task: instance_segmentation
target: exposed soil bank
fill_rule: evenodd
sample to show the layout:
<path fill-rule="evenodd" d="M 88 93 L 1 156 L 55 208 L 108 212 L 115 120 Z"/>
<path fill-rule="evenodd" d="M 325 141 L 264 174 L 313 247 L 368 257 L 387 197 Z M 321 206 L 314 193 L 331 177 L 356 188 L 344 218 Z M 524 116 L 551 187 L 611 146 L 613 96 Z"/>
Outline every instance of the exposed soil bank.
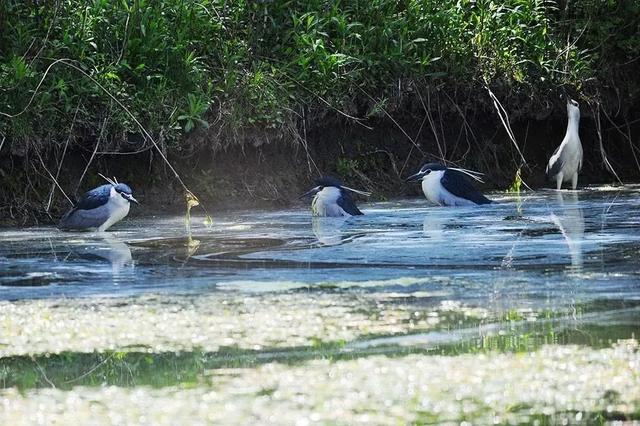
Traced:
<path fill-rule="evenodd" d="M 252 208 L 283 208 L 300 202 L 295 198 L 307 189 L 320 173 L 338 176 L 353 186 L 372 191 L 374 199 L 389 198 L 407 195 L 419 195 L 419 186 L 405 184 L 402 180 L 426 160 L 437 160 L 440 156 L 459 165 L 486 173 L 484 190 L 503 190 L 509 187 L 521 161 L 495 113 L 465 114 L 466 124 L 458 113 L 451 112 L 432 117 L 432 121 L 411 117 L 399 120 L 397 125 L 387 118 L 376 118 L 366 121 L 369 128 L 347 121 L 335 119 L 307 133 L 304 139 L 287 138 L 252 144 L 234 145 L 223 151 L 213 152 L 205 150 L 183 157 L 170 154 L 169 159 L 190 189 L 213 214 L 222 210 Z M 60 171 L 58 182 L 71 198 L 103 182 L 98 173 L 113 176 L 131 185 L 142 206 L 131 210 L 133 215 L 184 212 L 183 189 L 153 149 L 139 154 L 98 156 L 90 165 L 79 188 L 78 184 L 92 152 L 67 152 Z M 44 160 L 47 171 L 38 157 L 8 155 L 0 156 L 0 177 L 3 183 L 0 189 L 0 220 L 3 225 L 53 223 L 71 205 L 56 188 L 49 204 L 50 194 L 54 185 L 49 174 L 56 175 L 59 159 Z M 557 107 L 552 111 L 541 111 L 539 115 L 512 119 L 511 126 L 529 167 L 523 167 L 523 179 L 532 189 L 551 185 L 544 180 L 544 171 L 548 158 L 564 136 L 566 119 L 564 111 Z M 639 181 L 640 173 L 630 141 L 640 130 L 640 123 L 627 115 L 628 126 L 616 128 L 610 122 L 602 123 L 602 138 L 609 159 L 622 181 Z M 588 110 L 582 112 L 580 133 L 585 156 L 580 185 L 617 181 L 603 166 L 595 120 Z M 252 137 L 254 141 L 267 140 L 258 132 Z M 191 137 L 204 138 L 210 137 L 204 132 Z"/>

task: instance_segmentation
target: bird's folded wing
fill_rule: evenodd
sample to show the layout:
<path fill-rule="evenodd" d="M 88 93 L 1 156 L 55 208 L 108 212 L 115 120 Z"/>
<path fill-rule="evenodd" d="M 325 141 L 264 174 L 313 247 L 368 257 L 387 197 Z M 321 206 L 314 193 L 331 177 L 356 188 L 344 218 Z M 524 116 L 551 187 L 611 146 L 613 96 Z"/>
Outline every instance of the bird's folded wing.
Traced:
<path fill-rule="evenodd" d="M 99 187 L 85 193 L 74 207 L 76 209 L 85 210 L 89 210 L 97 208 L 108 202 L 110 193 L 111 185 L 104 185 Z"/>
<path fill-rule="evenodd" d="M 492 202 L 488 199 L 473 186 L 462 173 L 454 170 L 447 170 L 441 180 L 441 183 L 445 189 L 455 196 L 469 200 L 477 204 L 487 204 Z"/>
<path fill-rule="evenodd" d="M 552 177 L 556 175 L 561 171 L 564 164 L 562 157 L 562 145 L 559 145 L 554 152 L 550 159 L 546 169 L 545 173 L 548 178 Z"/>
<path fill-rule="evenodd" d="M 356 215 L 361 215 L 363 214 L 358 208 L 353 201 L 349 196 L 343 193 L 336 201 L 339 206 L 347 213 L 353 216 Z"/>
<path fill-rule="evenodd" d="M 109 211 L 106 205 L 102 205 L 102 206 L 89 210 L 75 208 L 66 214 L 60 221 L 59 227 L 65 229 L 81 229 L 96 228 L 103 224 L 109 217 Z"/>
<path fill-rule="evenodd" d="M 578 170 L 579 172 L 582 170 L 583 160 L 583 150 L 580 144 L 579 151 L 579 163 Z"/>

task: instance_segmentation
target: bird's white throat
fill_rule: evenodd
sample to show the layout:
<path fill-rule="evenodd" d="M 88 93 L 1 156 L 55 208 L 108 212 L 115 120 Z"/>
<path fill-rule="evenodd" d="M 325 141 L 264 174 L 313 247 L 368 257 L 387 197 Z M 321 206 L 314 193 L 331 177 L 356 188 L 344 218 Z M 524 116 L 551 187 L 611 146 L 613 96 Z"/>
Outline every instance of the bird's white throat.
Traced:
<path fill-rule="evenodd" d="M 110 196 L 109 203 L 119 207 L 121 208 L 126 206 L 127 210 L 130 206 L 130 201 L 126 199 L 112 187 L 110 191 Z"/>
<path fill-rule="evenodd" d="M 422 179 L 422 188 L 425 195 L 428 200 L 436 204 L 440 204 L 442 189 L 441 180 L 445 172 L 444 170 L 439 170 L 437 171 L 433 171 L 426 175 Z"/>
<path fill-rule="evenodd" d="M 579 108 L 573 105 L 568 104 L 567 109 L 568 117 L 567 130 L 566 128 L 565 140 L 570 141 L 579 141 L 579 130 L 580 112 Z"/>
<path fill-rule="evenodd" d="M 116 223 L 124 218 L 128 214 L 130 207 L 130 202 L 126 199 L 112 187 L 110 191 L 110 195 L 109 199 L 107 203 L 107 208 L 109 213 L 109 217 L 97 230 L 101 232 L 106 230 Z"/>
<path fill-rule="evenodd" d="M 341 194 L 339 189 L 334 187 L 325 187 L 316 194 L 313 199 L 312 204 L 312 211 L 315 215 L 319 216 L 323 216 L 327 215 L 327 209 L 336 204 L 337 201 Z"/>
<path fill-rule="evenodd" d="M 325 187 L 316 194 L 312 202 L 312 213 L 314 216 L 327 217 L 351 216 L 338 204 L 338 201 L 342 195 L 340 189 L 335 187 Z"/>

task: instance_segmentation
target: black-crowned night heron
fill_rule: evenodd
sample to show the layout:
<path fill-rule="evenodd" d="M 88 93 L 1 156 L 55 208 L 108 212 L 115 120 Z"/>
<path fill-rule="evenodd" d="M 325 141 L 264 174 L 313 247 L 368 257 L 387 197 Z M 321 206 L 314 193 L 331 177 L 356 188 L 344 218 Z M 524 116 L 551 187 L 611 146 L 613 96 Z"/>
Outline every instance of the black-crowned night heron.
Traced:
<path fill-rule="evenodd" d="M 583 155 L 583 150 L 579 136 L 579 126 L 580 114 L 579 105 L 575 100 L 569 99 L 567 106 L 568 122 L 565 136 L 560 145 L 554 152 L 549 161 L 546 170 L 547 179 L 556 179 L 556 189 L 560 190 L 563 182 L 571 181 L 572 189 L 576 189 L 578 181 L 578 175 L 582 167 Z"/>
<path fill-rule="evenodd" d="M 471 183 L 468 178 L 469 177 L 477 181 L 482 182 L 480 177 L 481 173 L 459 168 L 447 167 L 437 163 L 429 163 L 422 166 L 416 174 L 410 176 L 405 180 L 408 182 L 415 182 L 422 181 L 422 189 L 427 199 L 432 203 L 443 206 L 464 206 L 471 205 L 488 204 L 492 202 L 476 189 Z"/>
<path fill-rule="evenodd" d="M 339 217 L 360 215 L 364 214 L 358 208 L 350 196 L 349 191 L 358 194 L 369 196 L 370 193 L 353 189 L 342 185 L 341 182 L 334 178 L 325 176 L 316 180 L 316 186 L 304 194 L 299 197 L 300 198 L 313 195 L 312 206 L 312 212 L 313 216 L 324 217 Z"/>
<path fill-rule="evenodd" d="M 100 232 L 107 230 L 111 226 L 124 218 L 128 214 L 131 202 L 138 204 L 137 200 L 133 197 L 131 188 L 128 185 L 111 181 L 111 183 L 100 186 L 85 193 L 74 207 L 67 213 L 62 218 L 59 224 L 59 229 L 72 230 L 96 230 Z"/>

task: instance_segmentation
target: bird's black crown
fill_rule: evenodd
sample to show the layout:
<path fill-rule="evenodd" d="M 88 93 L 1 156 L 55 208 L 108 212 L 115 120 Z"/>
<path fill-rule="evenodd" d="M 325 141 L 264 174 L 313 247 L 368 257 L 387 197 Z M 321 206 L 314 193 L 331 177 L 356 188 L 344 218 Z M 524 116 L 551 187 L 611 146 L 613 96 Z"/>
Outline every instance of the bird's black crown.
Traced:
<path fill-rule="evenodd" d="M 425 164 L 421 167 L 420 172 L 425 172 L 428 170 L 433 171 L 437 171 L 444 170 L 447 168 L 441 164 L 437 163 L 428 163 L 426 164 Z"/>
<path fill-rule="evenodd" d="M 128 195 L 132 195 L 132 190 L 127 184 L 121 183 L 116 184 L 114 187 L 117 192 L 122 194 L 123 193 Z"/>
<path fill-rule="evenodd" d="M 317 185 L 323 187 L 335 187 L 339 188 L 343 185 L 342 184 L 339 180 L 333 177 L 329 176 L 323 176 L 315 180 L 316 184 Z"/>

